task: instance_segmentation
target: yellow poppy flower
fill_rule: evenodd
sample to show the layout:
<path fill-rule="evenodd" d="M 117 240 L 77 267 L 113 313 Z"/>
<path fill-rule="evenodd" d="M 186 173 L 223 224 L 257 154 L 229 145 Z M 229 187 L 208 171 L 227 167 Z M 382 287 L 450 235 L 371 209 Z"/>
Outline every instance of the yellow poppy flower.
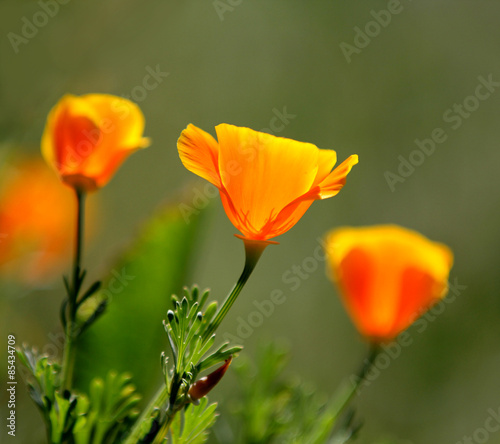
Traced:
<path fill-rule="evenodd" d="M 392 340 L 412 323 L 425 311 L 446 294 L 449 272 L 453 263 L 453 254 L 447 246 L 429 240 L 419 233 L 394 225 L 354 228 L 346 227 L 333 230 L 327 235 L 326 248 L 329 275 L 338 285 L 345 306 L 358 330 L 373 342 L 383 342 Z"/>
<path fill-rule="evenodd" d="M 191 124 L 182 132 L 178 142 L 178 149 L 181 160 L 187 169 L 212 183 L 219 189 L 222 202 L 227 215 L 235 227 L 248 239 L 263 241 L 279 236 L 293 227 L 307 210 L 314 200 L 325 199 L 336 195 L 344 185 L 348 173 L 358 161 L 358 155 L 351 156 L 332 171 L 337 159 L 335 151 L 318 149 L 315 145 L 283 138 L 241 127 L 225 124 L 221 124 L 216 127 L 218 142 L 209 134 Z"/>
<path fill-rule="evenodd" d="M 51 165 L 66 184 L 82 191 L 93 191 L 105 185 L 128 156 L 135 151 L 149 145 L 149 139 L 142 137 L 145 123 L 144 117 L 138 106 L 127 100 L 116 96 L 101 94 L 89 94 L 81 96 L 67 95 L 62 98 L 49 113 L 42 139 L 42 152 L 47 162 Z"/>

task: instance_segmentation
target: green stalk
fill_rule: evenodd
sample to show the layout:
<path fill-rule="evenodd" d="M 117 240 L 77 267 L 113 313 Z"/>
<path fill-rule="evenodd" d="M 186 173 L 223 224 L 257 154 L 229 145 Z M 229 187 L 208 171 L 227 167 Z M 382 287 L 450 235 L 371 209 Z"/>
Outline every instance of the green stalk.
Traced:
<path fill-rule="evenodd" d="M 169 415 L 167 412 L 167 420 L 162 426 L 160 430 L 156 436 L 152 444 L 159 444 L 163 443 L 165 439 L 171 424 L 172 424 L 176 412 L 171 412 Z"/>
<path fill-rule="evenodd" d="M 363 361 L 360 367 L 354 376 L 354 381 L 350 380 L 343 384 L 343 385 L 338 391 L 332 404 L 332 411 L 336 420 L 343 412 L 359 389 L 366 377 L 380 351 L 380 348 L 378 344 L 371 343 L 369 348 L 367 357 Z"/>
<path fill-rule="evenodd" d="M 137 444 L 143 432 L 142 427 L 143 423 L 152 416 L 155 410 L 162 407 L 168 400 L 169 396 L 169 390 L 167 386 L 163 385 L 153 398 L 149 405 L 143 412 L 137 420 L 133 426 L 132 431 L 123 444 Z"/>
<path fill-rule="evenodd" d="M 159 444 L 163 442 L 174 419 L 176 414 L 186 405 L 187 401 L 182 404 L 177 404 L 177 399 L 182 382 L 180 373 L 175 373 L 172 380 L 170 387 L 170 391 L 168 407 L 166 413 L 167 418 L 165 422 L 160 429 L 155 438 L 152 444 Z"/>
<path fill-rule="evenodd" d="M 72 386 L 75 354 L 75 342 L 77 330 L 76 325 L 77 299 L 81 286 L 81 260 L 83 248 L 83 244 L 85 203 L 85 193 L 81 190 L 75 189 L 77 201 L 77 218 L 76 227 L 75 248 L 73 261 L 72 280 L 68 297 L 68 318 L 65 331 L 65 345 L 63 355 L 63 363 L 62 390 L 70 390 Z"/>
<path fill-rule="evenodd" d="M 209 339 L 217 329 L 229 311 L 239 295 L 253 271 L 262 253 L 267 245 L 272 242 L 264 241 L 259 241 L 242 238 L 245 246 L 245 263 L 244 268 L 237 282 L 232 289 L 215 317 L 202 336 L 203 342 Z"/>

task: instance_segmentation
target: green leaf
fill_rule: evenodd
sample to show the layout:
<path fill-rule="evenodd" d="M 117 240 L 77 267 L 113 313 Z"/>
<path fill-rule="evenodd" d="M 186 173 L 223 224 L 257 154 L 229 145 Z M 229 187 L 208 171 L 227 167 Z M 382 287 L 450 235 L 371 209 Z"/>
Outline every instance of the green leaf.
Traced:
<path fill-rule="evenodd" d="M 49 415 L 51 422 L 51 438 L 54 443 L 60 442 L 63 434 L 66 421 L 67 414 L 70 406 L 70 401 L 60 396 L 56 391 L 55 396 L 55 402 L 53 406 L 50 411 Z"/>
<path fill-rule="evenodd" d="M 171 306 L 171 294 L 181 291 L 199 226 L 199 216 L 192 216 L 188 225 L 177 207 L 169 207 L 159 212 L 144 228 L 135 243 L 114 266 L 98 293 L 86 301 L 81 308 L 90 315 L 104 298 L 108 298 L 108 307 L 98 321 L 82 334 L 77 343 L 77 355 L 75 369 L 75 385 L 81 390 L 85 390 L 94 376 L 105 378 L 109 370 L 114 370 L 120 373 L 127 372 L 132 374 L 134 385 L 147 399 L 162 381 L 160 366 L 156 365 L 161 352 L 165 349 L 165 335 L 162 323 L 167 311 Z"/>
<path fill-rule="evenodd" d="M 198 405 L 191 404 L 182 414 L 178 414 L 174 420 L 171 427 L 171 440 L 172 444 L 200 444 L 205 442 L 208 437 L 208 430 L 215 423 L 217 415 L 216 410 L 217 404 L 212 404 L 208 406 L 208 398 L 203 398 Z"/>
<path fill-rule="evenodd" d="M 228 349 L 227 348 L 229 344 L 226 342 L 219 347 L 219 349 L 214 352 L 201 361 L 198 365 L 199 369 L 197 370 L 200 372 L 228 359 L 232 356 L 240 352 L 244 348 L 240 346 L 234 346 Z"/>
<path fill-rule="evenodd" d="M 110 444 L 116 442 L 116 436 L 127 433 L 131 423 L 137 418 L 139 412 L 135 408 L 140 398 L 135 391 L 135 387 L 130 383 L 130 376 L 126 374 L 119 375 L 111 370 L 105 380 L 97 378 L 91 382 L 89 399 L 83 398 L 83 404 L 79 398 L 80 405 L 76 410 L 77 421 L 74 430 L 74 436 L 77 444 Z M 87 411 L 82 410 L 86 407 Z"/>

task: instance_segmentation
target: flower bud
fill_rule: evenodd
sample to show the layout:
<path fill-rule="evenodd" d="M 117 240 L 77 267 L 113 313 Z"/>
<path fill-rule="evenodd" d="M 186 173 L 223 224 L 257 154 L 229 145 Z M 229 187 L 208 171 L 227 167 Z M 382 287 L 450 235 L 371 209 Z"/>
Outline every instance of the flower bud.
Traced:
<path fill-rule="evenodd" d="M 224 375 L 232 360 L 232 356 L 226 360 L 224 364 L 213 372 L 195 382 L 191 387 L 188 393 L 192 400 L 196 400 L 200 399 L 208 394 L 218 383 Z"/>
<path fill-rule="evenodd" d="M 82 96 L 66 95 L 50 111 L 42 138 L 42 152 L 49 165 L 54 169 L 65 184 L 82 191 L 93 191 L 105 185 L 128 156 L 135 151 L 149 145 L 149 140 L 142 135 L 145 123 L 143 114 L 137 105 L 121 97 L 103 94 L 88 94 Z"/>

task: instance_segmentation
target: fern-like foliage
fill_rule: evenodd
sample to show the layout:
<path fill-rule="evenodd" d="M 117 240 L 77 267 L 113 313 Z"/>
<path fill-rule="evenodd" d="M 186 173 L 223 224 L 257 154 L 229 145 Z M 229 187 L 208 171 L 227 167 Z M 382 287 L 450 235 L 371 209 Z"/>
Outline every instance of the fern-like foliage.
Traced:
<path fill-rule="evenodd" d="M 207 335 L 217 310 L 217 302 L 208 303 L 209 291 L 200 292 L 197 286 L 190 289 L 184 288 L 182 298 L 172 296 L 173 309 L 168 311 L 164 324 L 170 348 L 170 357 L 164 352 L 161 356 L 161 363 L 165 380 L 165 387 L 151 408 L 145 411 L 127 439 L 126 444 L 138 443 L 145 444 L 161 442 L 165 437 L 176 443 L 203 442 L 209 429 L 215 422 L 215 403 L 207 407 L 206 395 L 219 382 L 230 363 L 233 356 L 243 348 L 239 346 L 231 346 L 226 342 L 216 348 L 212 348 L 215 342 L 215 334 Z M 224 364 L 208 375 L 200 377 L 201 372 L 223 362 Z"/>
<path fill-rule="evenodd" d="M 70 443 L 75 444 L 113 444 L 121 442 L 122 438 L 138 415 L 135 407 L 140 400 L 140 396 L 136 393 L 135 388 L 130 382 L 130 376 L 126 374 L 119 375 L 115 372 L 109 372 L 105 380 L 97 378 L 91 381 L 89 394 L 61 390 L 61 368 L 58 362 L 54 362 L 45 355 L 39 355 L 35 349 L 21 348 L 18 352 L 19 359 L 28 370 L 29 378 L 27 383 L 30 395 L 39 409 L 46 424 L 47 436 L 47 441 L 52 444 Z"/>
<path fill-rule="evenodd" d="M 291 444 L 343 444 L 351 441 L 359 428 L 359 424 L 355 420 L 353 412 L 349 412 L 339 417 L 336 404 L 332 403 L 325 394 L 318 394 L 314 388 L 304 383 L 297 377 L 289 378 L 283 376 L 288 359 L 288 352 L 272 343 L 261 347 L 255 360 L 241 360 L 236 367 L 241 395 L 235 403 L 235 414 L 231 415 L 234 433 L 230 444 L 242 444 L 251 443 L 274 444 L 282 443 Z"/>
<path fill-rule="evenodd" d="M 171 426 L 170 437 L 172 444 L 202 444 L 208 439 L 208 430 L 214 425 L 217 416 L 216 409 L 217 405 L 215 403 L 208 405 L 208 398 L 203 398 L 198 405 L 192 404 L 185 409 L 182 415 L 177 415 Z"/>

